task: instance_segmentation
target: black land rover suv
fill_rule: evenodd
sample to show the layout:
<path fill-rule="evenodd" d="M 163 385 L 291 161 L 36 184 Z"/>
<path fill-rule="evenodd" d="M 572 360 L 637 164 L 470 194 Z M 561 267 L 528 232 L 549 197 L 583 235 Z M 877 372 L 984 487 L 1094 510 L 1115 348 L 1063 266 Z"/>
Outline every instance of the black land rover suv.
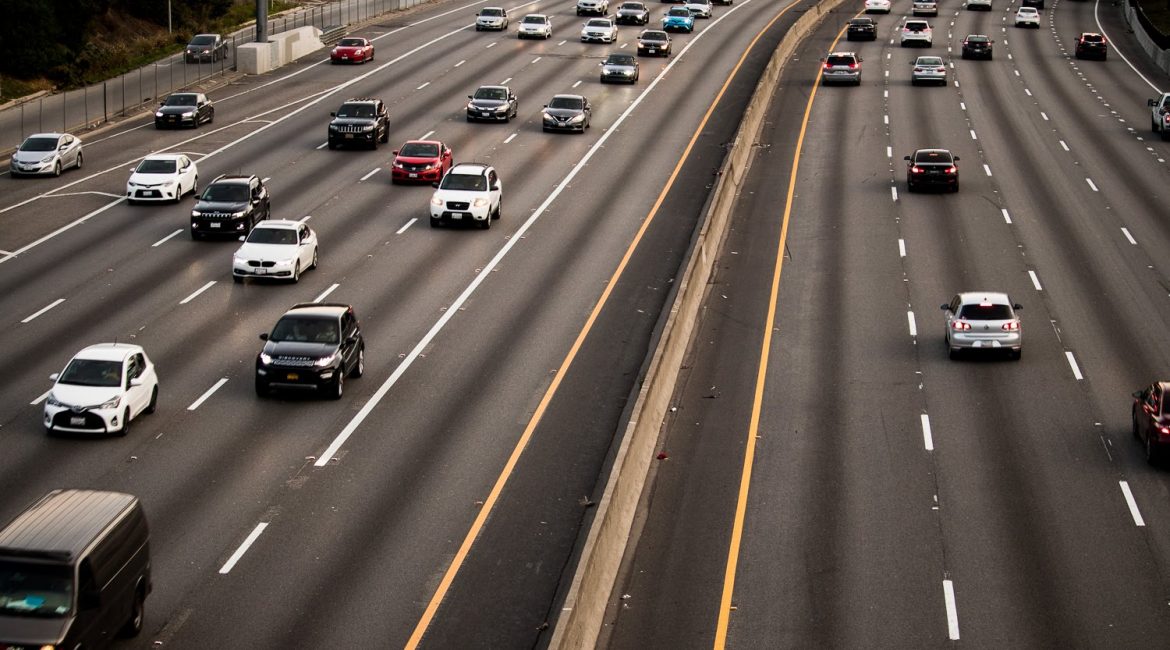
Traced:
<path fill-rule="evenodd" d="M 386 143 L 389 139 L 389 127 L 387 110 L 383 102 L 378 99 L 361 98 L 346 100 L 336 112 L 330 113 L 333 118 L 328 127 L 328 148 L 334 149 L 340 146 L 353 145 L 367 146 L 376 150 L 379 142 Z"/>
<path fill-rule="evenodd" d="M 257 395 L 266 396 L 272 388 L 311 389 L 324 393 L 335 399 L 342 398 L 345 376 L 360 377 L 364 372 L 364 340 L 352 306 L 335 303 L 303 303 L 295 305 L 280 318 L 270 333 L 259 335 L 266 343 L 257 358 L 255 384 Z"/>
<path fill-rule="evenodd" d="M 270 204 L 268 191 L 261 179 L 254 175 L 241 175 L 237 176 L 221 175 L 211 182 L 196 199 L 197 203 L 191 211 L 191 239 L 199 240 L 209 236 L 227 236 L 234 239 L 248 234 L 257 222 L 270 217 Z"/>

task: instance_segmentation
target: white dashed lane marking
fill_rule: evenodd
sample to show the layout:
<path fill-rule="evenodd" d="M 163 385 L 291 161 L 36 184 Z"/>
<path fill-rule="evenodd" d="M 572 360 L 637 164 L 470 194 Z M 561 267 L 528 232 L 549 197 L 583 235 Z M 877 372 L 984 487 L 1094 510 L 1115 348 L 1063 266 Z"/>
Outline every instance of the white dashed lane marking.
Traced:
<path fill-rule="evenodd" d="M 152 243 L 152 247 L 157 247 L 169 240 L 182 233 L 183 231 L 182 229 L 178 229 L 153 244 Z"/>
<path fill-rule="evenodd" d="M 957 607 L 953 584 L 952 580 L 944 580 L 943 583 L 945 604 L 948 623 L 948 635 L 950 640 L 957 640 L 960 638 L 958 622 Z"/>
<path fill-rule="evenodd" d="M 928 451 L 933 451 L 934 449 L 932 433 L 928 414 L 921 414 L 921 425 L 923 436 L 925 449 Z"/>
<path fill-rule="evenodd" d="M 65 298 L 59 298 L 43 308 L 28 316 L 20 321 L 23 324 L 28 323 L 65 301 Z"/>
<path fill-rule="evenodd" d="M 1065 353 L 1067 361 L 1075 377 L 1078 381 L 1083 379 L 1083 376 L 1072 352 L 1067 350 Z"/>
<path fill-rule="evenodd" d="M 1037 275 L 1034 270 L 1029 270 L 1028 273 L 1031 280 L 1034 286 L 1037 291 L 1042 291 L 1042 287 L 1039 280 Z"/>
<path fill-rule="evenodd" d="M 210 281 L 204 285 L 178 303 L 182 305 L 190 302 L 212 286 L 217 283 L 215 281 Z"/>
<path fill-rule="evenodd" d="M 229 378 L 225 377 L 220 379 L 210 388 L 190 405 L 187 408 L 188 411 L 193 411 L 197 409 L 221 387 L 228 382 Z"/>
<path fill-rule="evenodd" d="M 312 302 L 319 303 L 325 299 L 329 295 L 340 286 L 338 283 L 334 283 L 320 294 L 314 298 Z"/>
<path fill-rule="evenodd" d="M 220 574 L 226 574 L 230 572 L 268 525 L 267 523 L 263 522 L 258 524 L 222 567 L 218 570 Z"/>
<path fill-rule="evenodd" d="M 1140 527 L 1144 527 L 1145 523 L 1137 505 L 1127 481 L 1120 481 L 1119 483 L 1128 507 L 1136 526 Z"/>

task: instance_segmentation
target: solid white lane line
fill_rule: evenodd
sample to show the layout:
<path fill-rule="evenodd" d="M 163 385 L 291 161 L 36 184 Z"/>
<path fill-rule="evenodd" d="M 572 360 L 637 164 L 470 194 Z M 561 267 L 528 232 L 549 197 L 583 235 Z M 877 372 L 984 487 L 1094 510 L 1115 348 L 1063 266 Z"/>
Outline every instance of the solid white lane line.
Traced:
<path fill-rule="evenodd" d="M 20 321 L 23 324 L 30 322 L 51 309 L 65 301 L 65 298 L 59 298 L 51 303 Z"/>
<path fill-rule="evenodd" d="M 1062 140 L 1060 140 L 1059 143 L 1061 146 L 1066 152 L 1070 150 L 1069 146 Z"/>
<path fill-rule="evenodd" d="M 179 304 L 182 305 L 188 303 L 205 291 L 215 284 L 216 284 L 216 281 L 210 281 L 204 285 L 200 288 L 182 300 Z"/>
<path fill-rule="evenodd" d="M 983 167 L 985 172 L 988 177 L 991 177 L 992 175 L 990 168 L 987 164 L 983 164 Z"/>
<path fill-rule="evenodd" d="M 268 183 L 271 179 L 271 177 L 264 177 L 261 179 L 262 183 Z"/>
<path fill-rule="evenodd" d="M 176 236 L 182 233 L 184 229 L 180 229 L 175 231 L 163 238 L 153 244 L 152 243 L 152 247 L 157 247 Z"/>
<path fill-rule="evenodd" d="M 913 311 L 907 311 L 907 317 L 909 329 L 910 336 L 915 337 L 917 336 L 917 332 L 915 316 Z"/>
<path fill-rule="evenodd" d="M 906 257 L 906 247 L 904 239 L 899 238 L 898 243 L 899 253 L 902 258 Z"/>
<path fill-rule="evenodd" d="M 454 67 L 459 67 L 466 63 L 466 60 L 460 60 L 458 63 L 454 64 L 453 68 Z"/>
<path fill-rule="evenodd" d="M 220 379 L 202 395 L 190 405 L 187 408 L 188 411 L 194 411 L 200 406 L 229 380 L 225 377 Z"/>
<path fill-rule="evenodd" d="M 582 82 L 584 80 L 579 80 L 572 84 L 571 88 L 575 88 L 579 86 Z"/>
<path fill-rule="evenodd" d="M 896 202 L 898 199 L 898 194 L 896 186 L 891 186 L 891 188 L 892 200 Z"/>
<path fill-rule="evenodd" d="M 517 137 L 518 133 L 513 133 L 507 137 L 503 142 L 505 144 L 509 143 L 516 137 Z"/>
<path fill-rule="evenodd" d="M 1121 227 L 1122 232 L 1131 245 L 1137 245 L 1136 241 L 1127 229 L 1126 227 Z"/>
<path fill-rule="evenodd" d="M 1003 216 L 1005 221 L 1007 224 L 1011 224 L 1012 222 L 1011 218 L 1007 209 L 1001 209 L 1001 212 Z"/>
<path fill-rule="evenodd" d="M 1099 192 L 1099 189 L 1097 187 L 1090 178 L 1085 179 L 1087 183 L 1094 192 Z"/>
<path fill-rule="evenodd" d="M 501 81 L 499 85 L 507 85 L 514 78 L 510 77 L 509 77 Z"/>
<path fill-rule="evenodd" d="M 958 622 L 957 608 L 952 580 L 944 580 L 943 583 L 945 603 L 948 622 L 948 635 L 950 640 L 957 640 L 960 638 Z"/>
<path fill-rule="evenodd" d="M 325 148 L 328 144 L 328 142 L 325 142 L 316 147 L 317 150 L 320 150 Z"/>
<path fill-rule="evenodd" d="M 52 238 L 76 226 L 81 224 L 100 213 L 124 201 L 124 197 L 121 197 L 116 200 L 91 212 L 76 220 L 67 224 L 32 242 L 7 254 L 0 259 L 0 263 L 6 262 Z"/>
<path fill-rule="evenodd" d="M 304 223 L 310 220 L 311 220 L 312 216 L 311 215 L 307 215 L 305 216 L 299 220 L 299 223 Z"/>
<path fill-rule="evenodd" d="M 379 168 L 375 168 L 369 172 L 362 177 L 361 177 L 360 181 L 364 181 L 366 180 L 375 174 L 381 169 Z"/>
<path fill-rule="evenodd" d="M 313 299 L 312 303 L 320 303 L 335 290 L 339 287 L 339 283 L 334 283 Z"/>
<path fill-rule="evenodd" d="M 1125 63 L 1148 85 L 1157 93 L 1163 92 L 1135 67 L 1125 55 L 1117 47 L 1113 47 L 1113 52 L 1120 56 Z M 1098 14 L 1099 2 L 1094 2 L 1094 19 L 1100 32 L 1105 35 L 1108 41 L 1114 40 L 1108 34 L 1101 23 Z"/>
<path fill-rule="evenodd" d="M 418 139 L 420 139 L 424 140 L 429 138 L 429 137 L 435 133 L 435 132 L 436 131 L 432 130 L 424 134 Z"/>
<path fill-rule="evenodd" d="M 1119 481 L 1120 486 L 1129 509 L 1136 526 L 1141 527 L 1145 526 L 1144 520 L 1139 510 L 1127 481 Z"/>
<path fill-rule="evenodd" d="M 219 574 L 226 574 L 230 572 L 250 547 L 265 529 L 268 524 L 264 522 L 257 524 L 257 525 L 248 536 L 227 561 L 219 570 Z"/>
<path fill-rule="evenodd" d="M 487 49 L 493 47 L 498 43 L 496 42 L 492 42 L 487 45 L 485 49 Z"/>
<path fill-rule="evenodd" d="M 431 81 L 428 81 L 417 87 L 416 90 L 421 90 L 425 88 L 430 85 Z"/>
<path fill-rule="evenodd" d="M 418 218 L 412 218 L 407 222 L 399 229 L 394 233 L 399 235 L 406 231 L 410 227 L 417 222 Z"/>
<path fill-rule="evenodd" d="M 30 401 L 30 405 L 37 405 L 44 401 L 51 393 L 51 389 L 50 389 L 31 402 Z"/>
<path fill-rule="evenodd" d="M 934 449 L 932 433 L 928 414 L 921 414 L 920 418 L 921 420 L 921 427 L 923 432 L 924 446 L 927 451 L 933 451 Z"/>
<path fill-rule="evenodd" d="M 1065 353 L 1067 361 L 1072 370 L 1074 376 L 1078 381 L 1083 379 L 1083 376 L 1071 351 L 1066 351 Z"/>
<path fill-rule="evenodd" d="M 1042 287 L 1040 283 L 1037 275 L 1034 270 L 1029 270 L 1028 273 L 1032 281 L 1034 286 L 1037 291 L 1042 291 Z"/>
<path fill-rule="evenodd" d="M 558 43 L 557 42 L 557 46 L 561 46 L 568 42 L 566 41 L 568 40 L 563 40 Z"/>

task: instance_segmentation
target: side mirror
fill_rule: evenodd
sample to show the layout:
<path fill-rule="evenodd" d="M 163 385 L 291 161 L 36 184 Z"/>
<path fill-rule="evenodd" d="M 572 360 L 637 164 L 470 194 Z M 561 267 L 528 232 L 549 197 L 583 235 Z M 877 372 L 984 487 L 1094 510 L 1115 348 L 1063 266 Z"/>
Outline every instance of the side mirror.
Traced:
<path fill-rule="evenodd" d="M 492 190 L 495 191 L 499 191 L 501 190 L 501 186 L 499 182 L 497 182 L 492 186 Z"/>
<path fill-rule="evenodd" d="M 132 167 L 127 170 L 130 171 L 132 173 L 136 171 L 136 168 L 134 167 Z"/>
<path fill-rule="evenodd" d="M 1141 390 L 1132 393 L 1131 396 L 1137 399 L 1140 399 L 1142 395 L 1142 391 Z"/>
<path fill-rule="evenodd" d="M 466 96 L 470 99 L 473 99 L 473 96 L 471 95 Z"/>
<path fill-rule="evenodd" d="M 960 160 L 960 157 L 958 156 L 954 156 L 953 159 L 956 163 L 957 162 Z"/>
<path fill-rule="evenodd" d="M 1156 100 L 1154 99 L 1148 99 L 1147 104 L 1147 106 L 1151 107 L 1156 106 Z"/>
<path fill-rule="evenodd" d="M 52 373 L 49 377 L 50 381 L 56 382 L 59 377 L 59 373 Z"/>
<path fill-rule="evenodd" d="M 264 341 L 268 341 L 269 339 L 269 334 L 267 333 L 263 333 L 259 335 L 260 340 Z"/>
<path fill-rule="evenodd" d="M 541 107 L 543 108 L 548 108 L 548 105 L 546 104 Z"/>
<path fill-rule="evenodd" d="M 238 241 L 243 242 L 245 241 L 246 237 L 242 235 L 238 237 Z"/>
<path fill-rule="evenodd" d="M 393 152 L 392 150 L 392 155 L 398 156 L 397 155 L 399 154 L 399 150 L 394 150 Z"/>
<path fill-rule="evenodd" d="M 911 156 L 907 155 L 908 156 L 904 156 L 904 160 L 909 161 L 911 160 Z"/>
<path fill-rule="evenodd" d="M 940 305 L 940 309 L 944 311 L 948 310 L 949 308 L 949 304 L 945 303 Z"/>
<path fill-rule="evenodd" d="M 353 336 L 349 336 L 351 337 L 347 337 L 346 342 L 347 345 L 351 346 L 355 345 L 358 341 L 357 337 Z"/>
<path fill-rule="evenodd" d="M 1022 305 L 1018 304 L 1013 304 L 1013 309 L 1016 310 L 1022 310 Z"/>
<path fill-rule="evenodd" d="M 130 380 L 129 385 L 132 387 L 139 387 L 144 383 L 140 377 L 138 378 L 134 378 Z"/>
<path fill-rule="evenodd" d="M 432 187 L 437 189 L 439 186 L 439 182 L 436 181 L 431 183 Z"/>

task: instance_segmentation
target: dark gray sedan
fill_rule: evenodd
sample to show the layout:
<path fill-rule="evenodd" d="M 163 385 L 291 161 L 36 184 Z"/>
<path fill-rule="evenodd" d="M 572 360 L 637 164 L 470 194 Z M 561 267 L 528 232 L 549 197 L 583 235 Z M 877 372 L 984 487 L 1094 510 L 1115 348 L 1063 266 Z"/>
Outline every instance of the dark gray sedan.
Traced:
<path fill-rule="evenodd" d="M 543 128 L 544 132 L 557 131 L 583 132 L 590 126 L 591 116 L 591 107 L 587 98 L 580 95 L 558 94 L 553 97 L 548 104 L 544 106 L 542 113 Z"/>
<path fill-rule="evenodd" d="M 204 93 L 184 92 L 170 94 L 155 113 L 155 125 L 158 129 L 173 127 L 189 127 L 194 128 L 203 123 L 212 123 L 214 118 L 214 106 Z"/>
<path fill-rule="evenodd" d="M 634 84 L 639 80 L 640 68 L 634 54 L 614 53 L 608 55 L 606 59 L 600 64 L 602 68 L 600 78 L 601 83 L 618 82 Z"/>

